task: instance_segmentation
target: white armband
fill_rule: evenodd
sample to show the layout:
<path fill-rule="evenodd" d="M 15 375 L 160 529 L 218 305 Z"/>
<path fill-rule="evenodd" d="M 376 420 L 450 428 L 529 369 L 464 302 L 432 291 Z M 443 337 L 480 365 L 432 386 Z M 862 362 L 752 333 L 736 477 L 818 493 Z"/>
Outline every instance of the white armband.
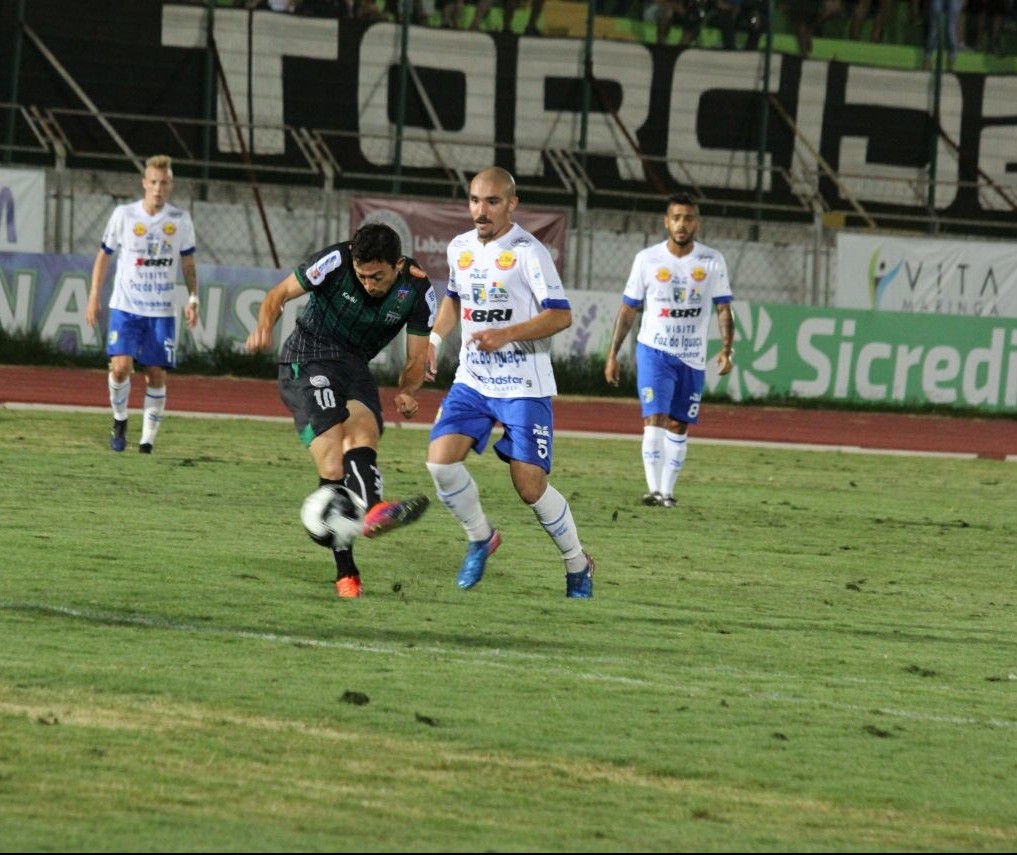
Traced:
<path fill-rule="evenodd" d="M 199 298 L 197 294 L 191 294 L 188 299 L 188 304 L 196 306 L 200 303 Z"/>
<path fill-rule="evenodd" d="M 436 350 L 440 349 L 443 340 L 441 335 L 436 332 L 432 331 L 429 336 L 429 340 L 430 344 L 434 346 Z"/>

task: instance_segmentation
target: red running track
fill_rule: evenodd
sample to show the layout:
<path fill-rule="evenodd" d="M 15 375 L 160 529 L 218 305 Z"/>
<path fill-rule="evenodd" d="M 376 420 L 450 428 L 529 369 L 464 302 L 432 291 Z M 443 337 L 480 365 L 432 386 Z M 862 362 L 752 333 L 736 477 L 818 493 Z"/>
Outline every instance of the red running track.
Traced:
<path fill-rule="evenodd" d="M 975 418 L 707 403 L 690 436 L 700 439 L 827 446 L 891 451 L 960 454 L 989 459 L 1017 459 L 1017 419 Z M 169 379 L 168 411 L 278 417 L 289 418 L 289 413 L 280 402 L 275 381 L 176 374 Z M 105 370 L 0 365 L 0 406 L 10 403 L 99 408 L 109 406 Z M 564 430 L 638 436 L 641 432 L 641 417 L 637 400 L 563 397 L 555 400 L 555 427 Z M 418 396 L 421 411 L 411 422 L 428 425 L 434 418 L 443 392 L 425 388 Z M 132 385 L 131 408 L 140 409 L 145 384 L 140 380 Z M 394 389 L 382 389 L 382 399 L 387 417 L 394 413 Z"/>

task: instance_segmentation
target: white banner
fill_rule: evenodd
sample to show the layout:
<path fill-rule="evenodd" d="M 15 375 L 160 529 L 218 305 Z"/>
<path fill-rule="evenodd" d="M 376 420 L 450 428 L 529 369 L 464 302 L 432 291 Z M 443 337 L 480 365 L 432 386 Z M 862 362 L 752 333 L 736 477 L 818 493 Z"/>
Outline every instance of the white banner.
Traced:
<path fill-rule="evenodd" d="M 868 309 L 976 317 L 1017 317 L 1017 244 L 1000 242 L 952 241 L 938 238 L 916 238 L 839 234 L 837 244 L 837 274 L 834 305 L 839 308 Z"/>
<path fill-rule="evenodd" d="M 0 251 L 15 252 L 42 252 L 44 248 L 45 173 L 41 171 L 16 169 L 0 169 Z"/>

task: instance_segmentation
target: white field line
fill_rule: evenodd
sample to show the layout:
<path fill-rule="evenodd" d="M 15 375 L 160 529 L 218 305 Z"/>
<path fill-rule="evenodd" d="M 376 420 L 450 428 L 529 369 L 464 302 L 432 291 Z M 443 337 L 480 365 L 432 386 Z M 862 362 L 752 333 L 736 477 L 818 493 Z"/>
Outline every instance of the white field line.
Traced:
<path fill-rule="evenodd" d="M 902 456 L 966 459 L 977 459 L 977 454 L 969 452 L 947 452 L 868 448 L 863 446 L 711 438 L 697 437 L 693 432 L 689 438 L 691 443 L 706 445 L 736 446 L 790 450 Z M 108 406 L 64 405 L 7 402 L 0 404 L 0 409 L 103 413 L 110 411 Z M 218 419 L 239 419 L 288 423 L 292 420 L 288 417 L 208 413 L 174 410 L 170 415 L 191 418 Z M 554 434 L 565 437 L 616 440 L 641 441 L 643 437 L 638 433 L 614 433 L 557 429 Z M 431 423 L 385 422 L 386 430 L 430 430 Z M 1017 455 L 1007 455 L 1005 462 L 1017 462 Z"/>
<path fill-rule="evenodd" d="M 280 645 L 334 649 L 387 656 L 411 657 L 420 654 L 450 656 L 483 661 L 485 667 L 532 670 L 535 663 L 543 663 L 543 671 L 548 674 L 562 675 L 593 682 L 629 685 L 672 691 L 679 690 L 690 696 L 699 696 L 701 692 L 690 686 L 676 687 L 672 682 L 662 683 L 651 680 L 605 674 L 598 671 L 559 667 L 560 656 L 495 649 L 480 650 L 428 645 L 408 647 L 401 645 L 367 644 L 202 625 L 192 625 L 148 617 L 23 603 L 0 602 L 0 611 L 34 612 L 118 626 L 135 626 L 164 631 L 223 636 Z M 838 703 L 825 699 L 811 699 L 778 693 L 750 693 L 755 700 L 782 704 L 819 706 L 869 714 L 880 714 L 915 721 L 1017 730 L 1017 720 L 935 715 L 919 711 Z M 570 662 L 606 666 L 624 664 L 622 659 L 570 655 Z M 724 673 L 739 674 L 738 668 L 691 668 L 688 670 L 714 674 Z"/>

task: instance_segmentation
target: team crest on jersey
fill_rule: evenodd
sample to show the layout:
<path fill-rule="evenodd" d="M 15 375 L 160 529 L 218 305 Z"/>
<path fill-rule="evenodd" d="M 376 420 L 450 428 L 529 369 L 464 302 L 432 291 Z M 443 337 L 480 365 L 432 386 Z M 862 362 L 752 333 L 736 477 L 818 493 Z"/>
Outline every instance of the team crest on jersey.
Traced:
<path fill-rule="evenodd" d="M 488 300 L 492 303 L 504 303 L 509 301 L 509 295 L 507 290 L 500 282 L 492 282 L 487 293 Z"/>
<path fill-rule="evenodd" d="M 171 222 L 167 222 L 163 224 L 162 230 L 167 236 L 171 236 L 175 234 L 177 230 L 177 226 Z"/>
<path fill-rule="evenodd" d="M 645 403 L 651 403 L 654 399 L 654 392 L 652 387 L 648 386 L 644 387 L 640 390 L 640 394 L 641 400 Z"/>
<path fill-rule="evenodd" d="M 397 291 L 395 296 L 397 303 L 401 303 L 405 301 L 410 295 L 410 288 L 402 287 Z"/>
<path fill-rule="evenodd" d="M 484 284 L 478 283 L 472 285 L 472 294 L 473 302 L 479 305 L 484 305 L 487 301 L 487 290 Z"/>
<path fill-rule="evenodd" d="M 685 286 L 673 287 L 673 298 L 675 302 L 682 302 L 686 301 L 687 293 Z"/>
<path fill-rule="evenodd" d="M 671 277 L 671 272 L 668 268 L 662 267 L 658 269 L 655 275 L 656 279 L 661 282 L 666 282 L 670 281 Z"/>
<path fill-rule="evenodd" d="M 707 274 L 705 269 L 701 266 L 697 265 L 693 269 L 690 275 L 693 280 L 697 282 L 703 282 L 706 278 Z"/>
<path fill-rule="evenodd" d="M 309 380 L 311 385 L 317 388 L 324 388 L 330 386 L 330 382 L 327 376 L 323 375 L 313 375 Z"/>
<path fill-rule="evenodd" d="M 465 270 L 472 266 L 474 259 L 473 253 L 468 250 L 465 250 L 459 254 L 457 261 L 458 269 Z"/>
<path fill-rule="evenodd" d="M 510 270 L 516 264 L 516 254 L 506 249 L 499 255 L 495 262 L 497 268 L 504 271 Z"/>
<path fill-rule="evenodd" d="M 133 228 L 133 232 L 136 236 L 140 237 L 146 234 L 146 230 L 145 226 L 141 223 L 136 223 Z"/>

